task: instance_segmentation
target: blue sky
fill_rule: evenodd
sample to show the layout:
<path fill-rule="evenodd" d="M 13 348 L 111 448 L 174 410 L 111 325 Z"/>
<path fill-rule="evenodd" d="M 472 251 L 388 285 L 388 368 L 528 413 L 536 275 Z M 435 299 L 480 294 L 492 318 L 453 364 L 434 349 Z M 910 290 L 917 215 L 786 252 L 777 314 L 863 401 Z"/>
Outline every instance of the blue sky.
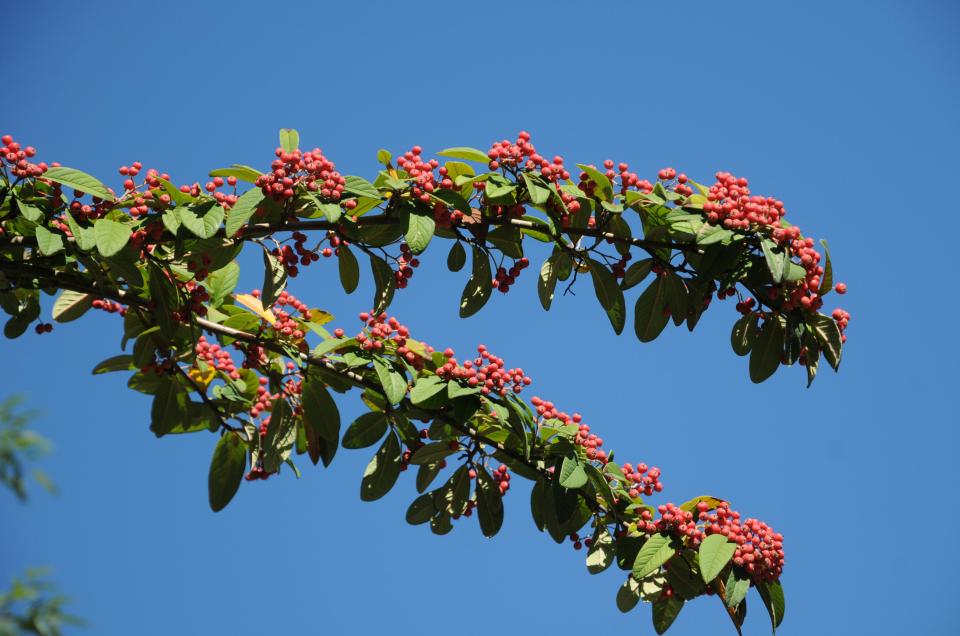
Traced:
<path fill-rule="evenodd" d="M 958 172 L 960 9 L 951 2 L 657 3 L 486 2 L 482 3 L 190 3 L 63 3 L 55 8 L 16 2 L 5 9 L 8 82 L 0 108 L 0 128 L 54 160 L 106 177 L 135 159 L 191 182 L 226 163 L 268 164 L 279 127 L 298 127 L 304 146 L 319 146 L 348 174 L 372 174 L 377 148 L 477 146 L 529 129 L 540 151 L 575 162 L 626 161 L 642 175 L 670 165 L 704 181 L 719 169 L 749 177 L 754 191 L 777 195 L 806 234 L 829 238 L 837 277 L 850 286 L 842 305 L 853 315 L 841 373 L 824 372 L 809 391 L 796 368 L 755 387 L 727 342 L 734 307 L 717 303 L 693 333 L 670 329 L 651 345 L 613 334 L 588 287 L 544 313 L 537 304 L 532 273 L 470 320 L 456 318 L 464 275 L 446 272 L 443 251 L 433 251 L 392 309 L 418 335 L 464 352 L 481 342 L 534 377 L 532 392 L 582 413 L 619 455 L 662 467 L 666 502 L 715 493 L 785 533 L 787 614 L 781 633 L 955 634 L 955 570 L 957 416 L 953 413 L 957 357 L 952 188 Z M 0 492 L 0 580 L 33 565 L 49 564 L 93 634 L 117 635 L 413 632 L 530 634 L 596 628 L 652 633 L 646 606 L 622 616 L 613 605 L 620 574 L 588 575 L 580 554 L 534 530 L 525 488 L 509 491 L 504 531 L 488 541 L 471 522 L 440 538 L 402 520 L 415 491 L 409 476 L 379 503 L 362 504 L 357 489 L 369 451 L 343 451 L 330 469 L 245 485 L 227 511 L 213 515 L 206 504 L 206 476 L 213 436 L 155 439 L 148 429 L 149 399 L 126 390 L 121 375 L 91 377 L 93 364 L 119 351 L 118 322 L 98 315 L 0 345 L 2 394 L 23 393 L 46 414 L 37 426 L 57 447 L 44 466 L 62 488 L 59 497 L 38 493 L 26 507 Z M 334 313 L 348 330 L 371 297 L 370 284 L 345 297 L 329 261 L 298 280 L 292 292 Z M 701 600 L 686 607 L 670 633 L 719 633 L 728 628 L 718 603 Z M 747 634 L 768 633 L 762 605 L 751 596 Z M 360 412 L 358 399 L 340 400 L 345 419 Z"/>

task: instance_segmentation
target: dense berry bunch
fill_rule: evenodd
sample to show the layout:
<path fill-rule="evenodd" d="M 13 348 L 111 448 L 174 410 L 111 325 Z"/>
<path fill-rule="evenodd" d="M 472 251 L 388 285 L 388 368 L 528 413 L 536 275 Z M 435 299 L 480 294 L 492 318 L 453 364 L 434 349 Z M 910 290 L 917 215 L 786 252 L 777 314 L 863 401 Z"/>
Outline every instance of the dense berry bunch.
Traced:
<path fill-rule="evenodd" d="M 113 301 L 102 299 L 94 299 L 91 304 L 92 308 L 104 311 L 112 314 L 117 313 L 121 316 L 125 316 L 127 312 L 127 307 Z"/>
<path fill-rule="evenodd" d="M 230 353 L 217 344 L 208 342 L 205 337 L 201 335 L 198 339 L 194 350 L 197 360 L 202 361 L 216 370 L 224 373 L 234 380 L 240 379 L 240 375 L 237 369 Z"/>
<path fill-rule="evenodd" d="M 416 370 L 422 369 L 425 361 L 423 355 L 429 357 L 435 349 L 417 342 L 415 347 L 408 346 L 409 328 L 401 323 L 394 317 L 388 317 L 385 312 L 374 316 L 368 312 L 362 312 L 359 316 L 360 320 L 365 323 L 365 330 L 357 334 L 355 338 L 360 345 L 367 351 L 383 351 L 387 343 L 392 343 L 396 348 L 397 355 L 401 357 Z M 335 334 L 343 335 L 342 330 L 337 330 Z"/>
<path fill-rule="evenodd" d="M 844 332 L 848 325 L 850 318 L 850 314 L 843 309 L 837 308 L 832 312 L 832 316 L 837 323 L 841 333 L 841 338 L 842 342 L 846 342 L 846 336 Z"/>
<path fill-rule="evenodd" d="M 604 442 L 602 438 L 591 432 L 590 426 L 584 423 L 579 413 L 570 414 L 558 410 L 554 403 L 535 396 L 531 400 L 538 418 L 538 425 L 542 425 L 552 420 L 556 420 L 565 425 L 577 425 L 577 431 L 573 439 L 574 443 L 584 449 L 584 454 L 588 460 L 595 461 L 602 467 L 609 462 L 609 454 L 603 448 Z M 636 498 L 642 495 L 651 495 L 664 489 L 660 481 L 661 471 L 655 467 L 649 467 L 643 463 L 635 465 L 626 462 L 621 470 L 631 498 Z M 605 472 L 604 477 L 609 481 L 613 481 L 615 477 Z"/>
<path fill-rule="evenodd" d="M 649 496 L 656 492 L 662 492 L 663 486 L 659 479 L 661 472 L 659 468 L 655 467 L 649 467 L 644 463 L 640 463 L 635 466 L 628 462 L 621 469 L 625 479 L 630 486 L 629 494 L 631 498 L 639 497 L 641 494 Z"/>
<path fill-rule="evenodd" d="M 503 267 L 498 267 L 494 278 L 491 283 L 493 288 L 498 290 L 503 293 L 507 293 L 518 277 L 523 269 L 526 269 L 529 265 L 529 261 L 526 257 L 522 257 L 514 262 L 514 265 L 507 269 Z"/>
<path fill-rule="evenodd" d="M 431 199 L 430 195 L 439 187 L 434 171 L 439 167 L 439 161 L 435 159 L 426 160 L 422 159 L 422 148 L 418 145 L 397 158 L 397 165 L 408 173 L 414 180 L 411 191 L 414 197 L 425 203 L 429 203 Z M 452 182 L 443 186 L 452 187 Z"/>
<path fill-rule="evenodd" d="M 409 279 L 413 276 L 415 268 L 419 266 L 420 262 L 412 253 L 412 251 L 406 243 L 401 243 L 400 248 L 401 255 L 396 259 L 397 268 L 394 273 L 397 288 L 402 289 L 407 287 Z"/>
<path fill-rule="evenodd" d="M 299 150 L 288 152 L 278 147 L 275 151 L 276 158 L 271 165 L 271 171 L 257 178 L 256 185 L 261 188 L 265 196 L 271 197 L 275 201 L 280 202 L 294 198 L 298 186 L 304 186 L 308 191 L 318 193 L 321 199 L 329 201 L 340 201 L 346 181 L 335 169 L 334 163 L 326 158 L 318 147 L 306 152 Z"/>
<path fill-rule="evenodd" d="M 733 558 L 733 563 L 745 569 L 755 581 L 771 581 L 779 578 L 784 565 L 783 536 L 775 532 L 767 524 L 755 519 L 748 519 L 741 524 L 739 513 L 730 509 L 726 502 L 719 504 L 714 513 L 708 513 L 708 506 L 702 502 L 698 506 L 698 518 L 704 525 L 704 535 L 722 534 L 738 546 Z"/>
<path fill-rule="evenodd" d="M 501 495 L 506 494 L 510 487 L 510 480 L 511 476 L 506 465 L 500 464 L 491 476 L 500 491 Z"/>
<path fill-rule="evenodd" d="M 36 156 L 36 149 L 31 146 L 22 147 L 20 143 L 15 141 L 11 135 L 4 135 L 0 140 L 0 161 L 0 165 L 6 163 L 13 175 L 19 178 L 40 177 L 47 171 L 48 167 L 46 163 L 42 162 L 35 164 L 27 160 Z"/>
<path fill-rule="evenodd" d="M 442 378 L 448 380 L 456 379 L 465 380 L 467 385 L 473 387 L 479 386 L 483 394 L 487 395 L 491 393 L 504 396 L 509 392 L 519 393 L 532 382 L 531 378 L 525 375 L 521 368 L 513 368 L 507 369 L 503 359 L 490 353 L 483 344 L 477 346 L 478 356 L 472 360 L 465 360 L 462 365 L 458 363 L 453 350 L 448 348 L 444 352 L 446 362 L 437 369 L 437 374 Z"/>
<path fill-rule="evenodd" d="M 491 171 L 503 168 L 531 171 L 539 169 L 541 174 L 548 180 L 552 182 L 569 179 L 570 175 L 564 166 L 564 159 L 558 155 L 551 161 L 540 155 L 532 143 L 530 133 L 522 130 L 514 143 L 506 139 L 493 144 L 487 154 L 490 160 L 488 166 Z"/>
<path fill-rule="evenodd" d="M 273 306 L 273 312 L 277 318 L 273 328 L 276 333 L 296 342 L 304 340 L 305 334 L 295 316 L 286 309 L 288 308 L 298 313 L 301 320 L 310 321 L 313 315 L 307 305 L 285 290 L 278 295 Z M 259 290 L 254 290 L 255 295 L 259 296 Z"/>

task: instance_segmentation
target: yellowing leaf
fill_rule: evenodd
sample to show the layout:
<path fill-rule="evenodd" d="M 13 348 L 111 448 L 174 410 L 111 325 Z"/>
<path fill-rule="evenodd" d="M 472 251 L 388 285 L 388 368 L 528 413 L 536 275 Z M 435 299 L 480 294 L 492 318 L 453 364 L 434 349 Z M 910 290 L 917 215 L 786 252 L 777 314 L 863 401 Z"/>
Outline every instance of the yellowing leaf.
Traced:
<path fill-rule="evenodd" d="M 419 341 L 408 338 L 405 343 L 405 346 L 412 352 L 416 355 L 422 358 L 426 358 L 429 357 L 426 346 L 425 344 Z"/>
<path fill-rule="evenodd" d="M 202 388 L 206 389 L 216 376 L 216 369 L 213 367 L 208 367 L 206 373 L 196 368 L 192 368 L 188 373 L 189 377 Z"/>
<path fill-rule="evenodd" d="M 235 300 L 255 313 L 272 325 L 276 324 L 276 317 L 271 310 L 264 308 L 260 300 L 249 294 L 236 294 Z"/>
<path fill-rule="evenodd" d="M 317 325 L 324 325 L 334 320 L 334 315 L 328 312 L 318 309 L 310 309 L 310 322 L 311 322 Z"/>

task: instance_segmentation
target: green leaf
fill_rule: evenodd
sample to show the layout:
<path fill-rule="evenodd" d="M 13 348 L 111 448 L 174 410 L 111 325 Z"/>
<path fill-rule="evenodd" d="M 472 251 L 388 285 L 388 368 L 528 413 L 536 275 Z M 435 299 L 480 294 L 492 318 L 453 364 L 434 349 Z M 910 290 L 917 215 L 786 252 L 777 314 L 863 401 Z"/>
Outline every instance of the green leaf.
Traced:
<path fill-rule="evenodd" d="M 541 183 L 539 179 L 526 172 L 521 173 L 521 174 L 527 188 L 531 203 L 535 206 L 540 206 L 545 204 L 549 199 L 551 195 L 551 191 Z"/>
<path fill-rule="evenodd" d="M 663 598 L 657 601 L 653 605 L 652 612 L 653 624 L 657 634 L 664 634 L 672 624 L 684 606 L 684 601 L 676 596 L 668 598 Z"/>
<path fill-rule="evenodd" d="M 813 332 L 820 344 L 823 355 L 834 370 L 838 369 L 842 353 L 842 337 L 837 323 L 832 317 L 818 313 L 808 316 L 808 325 Z"/>
<path fill-rule="evenodd" d="M 152 315 L 164 336 L 168 338 L 173 338 L 179 325 L 173 320 L 172 312 L 179 309 L 179 300 L 177 288 L 167 276 L 167 271 L 152 261 L 149 264 L 149 285 L 150 297 L 157 305 Z"/>
<path fill-rule="evenodd" d="M 486 537 L 492 537 L 496 535 L 502 526 L 504 515 L 504 510 L 501 492 L 494 481 L 482 465 L 476 464 L 476 470 L 477 474 L 476 495 L 478 519 L 482 534 Z"/>
<path fill-rule="evenodd" d="M 374 305 L 374 313 L 379 313 L 385 309 L 390 305 L 395 291 L 396 279 L 393 271 L 387 263 L 381 258 L 371 253 L 369 258 L 375 284 Z"/>
<path fill-rule="evenodd" d="M 340 414 L 335 402 L 322 382 L 317 379 L 310 379 L 303 383 L 301 399 L 303 411 L 303 422 L 307 439 L 307 449 L 312 461 L 315 465 L 321 458 L 326 467 L 332 460 L 339 442 L 340 422 Z"/>
<path fill-rule="evenodd" d="M 35 235 L 40 252 L 46 256 L 51 256 L 63 250 L 65 248 L 63 238 L 59 233 L 54 233 L 42 226 L 35 227 Z"/>
<path fill-rule="evenodd" d="M 344 191 L 363 197 L 380 201 L 381 197 L 379 190 L 370 182 L 360 177 L 351 175 L 345 177 Z"/>
<path fill-rule="evenodd" d="M 777 244 L 767 238 L 761 240 L 761 245 L 769 272 L 774 283 L 780 283 L 783 279 L 783 275 L 788 261 L 789 263 L 789 251 L 785 249 L 781 251 L 775 251 L 781 249 Z"/>
<path fill-rule="evenodd" d="M 699 563 L 701 576 L 706 584 L 714 580 L 732 558 L 736 550 L 736 544 L 730 542 L 723 534 L 714 534 L 705 538 L 699 548 Z"/>
<path fill-rule="evenodd" d="M 737 568 L 732 568 L 727 579 L 725 588 L 726 594 L 726 602 L 728 607 L 734 608 L 744 600 L 750 587 L 750 579 L 738 573 Z"/>
<path fill-rule="evenodd" d="M 671 561 L 670 565 L 666 572 L 666 580 L 673 589 L 674 593 L 684 600 L 690 600 L 699 596 L 705 592 L 706 586 L 695 567 L 690 564 L 685 558 L 677 557 Z"/>
<path fill-rule="evenodd" d="M 102 361 L 96 365 L 91 373 L 95 375 L 116 371 L 121 371 L 132 370 L 136 368 L 132 363 L 132 356 L 128 354 L 121 354 Z"/>
<path fill-rule="evenodd" d="M 824 257 L 825 261 L 824 266 L 824 272 L 821 278 L 820 286 L 818 290 L 819 295 L 823 296 L 830 292 L 833 288 L 833 277 L 832 266 L 827 240 L 821 239 L 820 242 L 824 250 Z"/>
<path fill-rule="evenodd" d="M 130 229 L 127 225 L 105 218 L 96 221 L 94 225 L 94 234 L 97 248 L 101 255 L 105 257 L 110 257 L 120 252 L 126 245 L 129 240 L 131 233 Z"/>
<path fill-rule="evenodd" d="M 467 160 L 487 164 L 490 160 L 486 153 L 478 149 L 467 147 L 453 147 L 438 152 L 437 155 L 450 158 Z"/>
<path fill-rule="evenodd" d="M 634 577 L 641 579 L 656 571 L 676 553 L 672 538 L 662 533 L 652 535 L 646 540 L 636 557 L 632 569 Z"/>
<path fill-rule="evenodd" d="M 458 240 L 453 244 L 447 257 L 447 267 L 452 272 L 457 272 L 461 270 L 465 264 L 466 260 L 466 253 L 461 242 Z"/>
<path fill-rule="evenodd" d="M 523 236 L 518 228 L 512 226 L 504 225 L 489 232 L 486 237 L 488 242 L 501 251 L 505 255 L 515 259 L 523 258 L 522 241 Z"/>
<path fill-rule="evenodd" d="M 396 435 L 391 432 L 367 466 L 362 480 L 360 496 L 363 501 L 371 501 L 381 498 L 393 487 L 401 471 L 402 458 L 398 439 Z"/>
<path fill-rule="evenodd" d="M 356 449 L 368 447 L 380 440 L 388 429 L 388 423 L 385 414 L 380 412 L 370 412 L 362 415 L 353 422 L 344 434 L 342 441 L 342 447 L 349 449 Z"/>
<path fill-rule="evenodd" d="M 597 526 L 593 536 L 591 545 L 586 558 L 586 563 L 588 571 L 592 574 L 596 574 L 605 570 L 613 563 L 616 551 L 614 541 L 606 526 L 601 524 Z"/>
<path fill-rule="evenodd" d="M 58 297 L 55 302 L 52 311 L 52 317 L 56 322 L 65 323 L 76 319 L 82 316 L 91 306 L 94 296 L 90 294 L 84 294 L 69 290 L 64 290 Z"/>
<path fill-rule="evenodd" d="M 255 212 L 257 208 L 264 200 L 264 196 L 262 192 L 259 188 L 254 188 L 244 193 L 237 201 L 231 209 L 226 213 L 225 234 L 228 238 L 234 236 L 242 227 L 246 225 Z"/>
<path fill-rule="evenodd" d="M 109 191 L 105 185 L 93 177 L 81 171 L 72 168 L 62 167 L 51 167 L 44 173 L 42 178 L 50 180 L 91 195 L 106 201 L 115 201 L 114 197 Z"/>
<path fill-rule="evenodd" d="M 161 437 L 183 421 L 187 414 L 187 395 L 185 390 L 176 379 L 171 376 L 166 376 L 156 393 L 151 408 L 151 422 L 150 429 L 157 437 Z"/>
<path fill-rule="evenodd" d="M 432 238 L 434 233 L 436 224 L 432 216 L 410 213 L 408 216 L 408 223 L 405 235 L 405 239 L 411 251 L 415 254 L 419 254 L 424 251 Z"/>
<path fill-rule="evenodd" d="M 620 587 L 616 596 L 616 603 L 617 607 L 621 612 L 626 613 L 632 610 L 638 603 L 640 599 L 640 583 L 630 575 L 625 582 Z"/>
<path fill-rule="evenodd" d="M 451 443 L 448 441 L 439 441 L 435 442 L 431 442 L 419 448 L 410 458 L 410 463 L 414 465 L 426 465 L 431 464 L 445 458 L 454 453 L 459 452 L 459 449 L 455 450 L 451 449 Z"/>
<path fill-rule="evenodd" d="M 389 165 L 392 159 L 392 153 L 385 149 L 379 149 L 377 153 L 377 160 L 386 166 Z"/>
<path fill-rule="evenodd" d="M 262 173 L 251 167 L 239 164 L 234 164 L 227 168 L 223 168 L 214 170 L 209 173 L 209 177 L 235 177 L 239 180 L 251 183 L 255 183 Z"/>
<path fill-rule="evenodd" d="M 180 208 L 175 208 L 164 211 L 162 215 L 162 222 L 167 231 L 176 236 L 182 224 L 180 214 Z"/>
<path fill-rule="evenodd" d="M 606 312 L 616 334 L 620 334 L 624 327 L 626 318 L 625 307 L 625 301 L 623 293 L 611 271 L 603 264 L 593 259 L 587 259 L 593 281 L 596 297 Z"/>
<path fill-rule="evenodd" d="M 673 319 L 675 325 L 679 326 L 686 319 L 687 313 L 687 297 L 688 293 L 684 280 L 673 272 L 667 272 L 664 277 L 665 293 L 666 304 Z"/>
<path fill-rule="evenodd" d="M 14 198 L 15 203 L 21 215 L 28 220 L 34 223 L 40 223 L 45 217 L 44 211 L 35 206 L 18 199 Z"/>
<path fill-rule="evenodd" d="M 761 582 L 756 585 L 758 591 L 771 619 L 774 633 L 778 626 L 779 627 L 783 620 L 785 609 L 785 600 L 783 590 L 779 581 L 772 582 Z"/>
<path fill-rule="evenodd" d="M 407 522 L 412 525 L 419 525 L 428 522 L 437 512 L 433 502 L 433 493 L 428 493 L 420 496 L 412 502 L 407 511 L 405 517 Z"/>
<path fill-rule="evenodd" d="M 575 457 L 568 456 L 563 459 L 559 479 L 562 486 L 569 489 L 579 489 L 587 483 L 587 475 L 581 462 Z"/>
<path fill-rule="evenodd" d="M 784 330 L 779 316 L 768 316 L 763 325 L 755 341 L 751 352 L 749 365 L 750 377 L 754 383 L 762 382 L 771 376 L 780 365 L 783 352 L 784 340 Z"/>
<path fill-rule="evenodd" d="M 93 249 L 96 244 L 94 232 L 92 228 L 84 228 L 79 225 L 69 212 L 65 212 L 64 217 L 76 242 L 81 251 L 89 251 Z"/>
<path fill-rule="evenodd" d="M 485 305 L 492 292 L 490 264 L 486 253 L 476 246 L 472 246 L 473 260 L 472 274 L 465 287 L 462 295 L 459 314 L 462 319 L 473 315 Z"/>
<path fill-rule="evenodd" d="M 594 182 L 597 186 L 594 191 L 594 195 L 601 200 L 609 202 L 613 200 L 613 188 L 611 183 L 607 176 L 595 168 L 591 166 L 583 164 L 577 164 L 577 167 L 587 174 L 590 180 Z"/>
<path fill-rule="evenodd" d="M 635 286 L 644 280 L 649 274 L 653 264 L 653 260 L 648 258 L 632 263 L 630 267 L 626 270 L 624 277 L 621 282 L 621 289 L 627 290 Z"/>
<path fill-rule="evenodd" d="M 385 394 L 390 404 L 397 404 L 401 402 L 406 395 L 407 387 L 407 381 L 406 377 L 379 358 L 374 360 L 374 367 Z"/>
<path fill-rule="evenodd" d="M 351 294 L 356 290 L 359 282 L 359 264 L 354 254 L 345 243 L 341 243 L 337 249 L 338 253 L 339 275 L 342 287 L 346 293 Z"/>
<path fill-rule="evenodd" d="M 639 297 L 635 306 L 635 332 L 641 342 L 649 342 L 655 339 L 663 330 L 669 319 L 669 315 L 664 310 L 666 291 L 663 276 L 658 276 Z"/>
<path fill-rule="evenodd" d="M 731 335 L 731 341 L 732 347 L 735 353 L 740 356 L 748 355 L 758 334 L 757 318 L 756 314 L 752 312 L 743 316 L 734 323 L 733 329 Z"/>
<path fill-rule="evenodd" d="M 209 503 L 212 510 L 217 512 L 225 508 L 235 495 L 242 481 L 246 466 L 246 446 L 237 434 L 229 432 L 221 436 L 215 448 L 210 466 L 208 478 L 208 487 Z"/>
<path fill-rule="evenodd" d="M 196 208 L 196 210 L 184 207 L 180 209 L 180 219 L 183 226 L 187 228 L 190 232 L 199 238 L 205 239 L 214 236 L 223 222 L 224 216 L 224 210 L 220 205 L 215 203 L 211 204 L 208 203 Z"/>
<path fill-rule="evenodd" d="M 264 276 L 260 300 L 264 308 L 268 308 L 273 305 L 276 299 L 285 288 L 287 280 L 287 274 L 286 267 L 273 255 L 264 246 L 263 253 Z"/>
<path fill-rule="evenodd" d="M 550 309 L 554 297 L 557 280 L 557 270 L 555 262 L 557 257 L 555 253 L 546 259 L 541 267 L 538 280 L 538 296 L 542 306 L 546 310 Z"/>
<path fill-rule="evenodd" d="M 263 469 L 268 473 L 273 473 L 278 471 L 283 463 L 290 457 L 297 439 L 297 428 L 290 404 L 286 398 L 282 396 L 274 400 L 267 432 L 262 441 L 261 454 Z"/>
<path fill-rule="evenodd" d="M 299 132 L 295 129 L 281 129 L 279 133 L 279 140 L 281 148 L 287 153 L 291 153 L 298 149 L 299 145 Z"/>
<path fill-rule="evenodd" d="M 415 405 L 423 405 L 428 403 L 434 396 L 441 395 L 445 395 L 446 386 L 447 382 L 441 378 L 434 376 L 428 376 L 417 380 L 410 392 L 410 401 Z"/>
<path fill-rule="evenodd" d="M 416 488 L 418 492 L 423 493 L 429 486 L 439 473 L 441 469 L 439 462 L 428 464 L 423 464 L 419 467 L 416 478 Z"/>
<path fill-rule="evenodd" d="M 442 490 L 442 496 L 444 501 L 446 501 L 446 512 L 452 515 L 461 515 L 465 512 L 470 494 L 470 481 L 468 470 L 468 466 L 464 464 L 457 469 L 449 479 Z"/>
<path fill-rule="evenodd" d="M 235 261 L 229 263 L 224 267 L 211 273 L 204 282 L 204 284 L 210 295 L 210 303 L 214 306 L 219 306 L 235 289 L 239 281 L 240 269 L 239 265 Z"/>

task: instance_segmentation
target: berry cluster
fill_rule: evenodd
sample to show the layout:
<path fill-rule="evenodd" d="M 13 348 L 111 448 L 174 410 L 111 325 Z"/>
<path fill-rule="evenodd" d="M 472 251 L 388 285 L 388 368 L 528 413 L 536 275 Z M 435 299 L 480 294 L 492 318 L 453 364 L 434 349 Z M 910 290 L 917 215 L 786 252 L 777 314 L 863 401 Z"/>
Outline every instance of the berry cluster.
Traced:
<path fill-rule="evenodd" d="M 210 295 L 206 288 L 196 282 L 196 279 L 184 282 L 177 281 L 176 284 L 187 295 L 188 303 L 180 309 L 173 312 L 173 318 L 177 321 L 183 323 L 189 322 L 189 316 L 191 313 L 201 317 L 206 316 L 208 310 L 205 303 L 210 300 Z"/>
<path fill-rule="evenodd" d="M 125 316 L 127 312 L 127 307 L 112 301 L 104 299 L 94 299 L 91 304 L 92 308 L 104 311 L 111 314 L 117 313 L 121 316 Z"/>
<path fill-rule="evenodd" d="M 238 199 L 235 187 L 238 181 L 236 177 L 230 176 L 225 179 L 218 176 L 205 184 L 204 189 L 214 197 L 215 201 L 227 210 L 231 209 L 236 203 Z M 234 187 L 234 192 L 227 194 L 217 190 L 225 186 Z"/>
<path fill-rule="evenodd" d="M 187 270 L 194 274 L 194 279 L 198 282 L 205 280 L 209 273 L 208 267 L 213 261 L 207 253 L 200 253 L 198 254 L 194 254 L 187 262 Z"/>
<path fill-rule="evenodd" d="M 259 417 L 262 413 L 269 412 L 272 410 L 274 400 L 278 398 L 280 394 L 271 394 L 266 387 L 268 381 L 266 377 L 260 377 L 258 381 L 257 393 L 256 398 L 252 406 L 248 412 L 251 417 L 255 418 Z"/>
<path fill-rule="evenodd" d="M 501 464 L 493 471 L 492 478 L 502 495 L 506 494 L 510 487 L 510 481 L 511 477 L 507 465 Z"/>
<path fill-rule="evenodd" d="M 495 277 L 491 282 L 493 288 L 503 293 L 507 293 L 518 277 L 523 269 L 526 269 L 529 265 L 529 261 L 526 257 L 522 257 L 514 262 L 514 264 L 509 270 L 503 267 L 498 267 Z"/>
<path fill-rule="evenodd" d="M 552 182 L 569 179 L 570 175 L 564 166 L 564 161 L 562 157 L 556 155 L 551 162 L 539 154 L 531 142 L 531 134 L 522 130 L 518 135 L 516 141 L 512 143 L 507 139 L 493 144 L 487 154 L 490 160 L 488 166 L 491 171 L 506 168 L 531 171 L 539 169 L 544 178 Z"/>
<path fill-rule="evenodd" d="M 305 334 L 295 316 L 284 308 L 289 308 L 299 313 L 299 318 L 305 321 L 310 321 L 312 317 L 309 307 L 293 295 L 285 290 L 280 292 L 273 305 L 273 312 L 277 318 L 273 326 L 274 332 L 294 341 L 303 341 Z M 252 295 L 260 298 L 261 290 L 254 290 Z"/>
<path fill-rule="evenodd" d="M 783 536 L 761 521 L 754 519 L 748 519 L 741 525 L 739 513 L 731 510 L 726 502 L 719 504 L 713 514 L 707 512 L 709 507 L 701 501 L 698 505 L 698 518 L 705 526 L 704 535 L 722 534 L 738 546 L 733 558 L 733 563 L 745 569 L 755 581 L 773 581 L 779 578 L 784 565 Z"/>
<path fill-rule="evenodd" d="M 438 160 L 432 159 L 425 161 L 422 157 L 422 149 L 419 145 L 414 147 L 397 158 L 397 165 L 408 173 L 415 181 L 410 192 L 423 203 L 429 203 L 431 199 L 430 194 L 439 187 L 434 171 L 440 166 Z M 446 178 L 444 187 L 452 190 L 453 182 Z M 445 176 L 445 169 L 441 176 Z"/>
<path fill-rule="evenodd" d="M 832 316 L 841 332 L 841 338 L 842 342 L 846 343 L 846 334 L 844 333 L 848 325 L 850 318 L 850 314 L 843 309 L 837 308 L 832 312 Z"/>
<path fill-rule="evenodd" d="M 297 186 L 303 185 L 308 191 L 318 193 L 322 199 L 335 202 L 341 199 L 345 185 L 345 178 L 336 171 L 334 163 L 326 158 L 318 147 L 305 153 L 298 149 L 288 153 L 279 146 L 275 151 L 276 158 L 271 164 L 272 171 L 257 178 L 256 185 L 261 188 L 265 196 L 271 197 L 274 201 L 281 202 L 294 197 Z"/>
<path fill-rule="evenodd" d="M 358 315 L 360 320 L 365 323 L 365 331 L 359 332 L 355 338 L 364 350 L 371 351 L 383 351 L 387 343 L 392 343 L 396 348 L 396 353 L 405 360 L 416 370 L 422 369 L 425 361 L 416 351 L 407 346 L 410 332 L 408 327 L 402 324 L 394 317 L 388 317 L 386 313 L 374 315 L 368 312 L 363 312 Z M 424 347 L 423 353 L 428 357 L 433 353 L 434 349 L 428 345 L 420 345 Z M 339 329 L 334 332 L 337 337 L 343 337 L 343 331 Z"/>
<path fill-rule="evenodd" d="M 217 344 L 208 342 L 205 337 L 201 335 L 196 344 L 194 350 L 197 359 L 206 363 L 215 369 L 228 375 L 231 379 L 236 380 L 240 379 L 240 375 L 237 369 L 230 353 Z"/>
<path fill-rule="evenodd" d="M 11 173 L 18 178 L 40 177 L 47 171 L 48 165 L 43 162 L 36 164 L 29 162 L 28 159 L 34 157 L 37 151 L 33 146 L 21 147 L 20 143 L 15 141 L 11 135 L 3 135 L 0 139 L 1 146 L 0 151 L 0 167 L 5 162 L 9 165 Z"/>
<path fill-rule="evenodd" d="M 506 139 L 493 144 L 487 154 L 489 161 L 488 166 L 490 170 L 504 169 L 515 172 L 519 170 L 534 171 L 538 169 L 543 177 L 553 185 L 563 204 L 559 205 L 552 196 L 547 203 L 548 209 L 559 218 L 563 227 L 570 227 L 570 215 L 574 214 L 581 208 L 576 196 L 560 189 L 557 184 L 562 180 L 568 180 L 571 173 L 565 168 L 563 156 L 556 156 L 549 160 L 539 154 L 531 142 L 531 134 L 522 130 L 514 143 Z M 519 204 L 505 208 L 498 206 L 492 206 L 492 212 L 499 216 L 513 216 L 518 217 L 523 215 L 523 206 Z M 476 191 L 484 191 L 487 184 L 481 180 L 473 184 Z"/>
<path fill-rule="evenodd" d="M 454 351 L 449 348 L 444 351 L 446 362 L 437 369 L 437 375 L 446 380 L 465 380 L 468 386 L 473 387 L 479 386 L 483 395 L 496 394 L 504 397 L 509 392 L 519 393 L 532 382 L 531 378 L 525 375 L 521 368 L 513 368 L 507 369 L 503 359 L 491 354 L 483 344 L 477 346 L 478 356 L 472 360 L 466 360 L 460 365 L 455 357 Z"/>
<path fill-rule="evenodd" d="M 413 270 L 419 266 L 420 262 L 412 253 L 409 247 L 406 243 L 401 243 L 400 248 L 401 254 L 397 259 L 397 268 L 394 273 L 397 288 L 402 289 L 407 287 L 408 281 L 414 274 Z"/>
<path fill-rule="evenodd" d="M 659 479 L 661 472 L 659 468 L 655 467 L 649 467 L 644 463 L 640 463 L 635 466 L 628 462 L 623 465 L 622 470 L 624 478 L 630 484 L 629 497 L 636 498 L 642 494 L 650 497 L 654 492 L 662 492 L 663 486 Z"/>

